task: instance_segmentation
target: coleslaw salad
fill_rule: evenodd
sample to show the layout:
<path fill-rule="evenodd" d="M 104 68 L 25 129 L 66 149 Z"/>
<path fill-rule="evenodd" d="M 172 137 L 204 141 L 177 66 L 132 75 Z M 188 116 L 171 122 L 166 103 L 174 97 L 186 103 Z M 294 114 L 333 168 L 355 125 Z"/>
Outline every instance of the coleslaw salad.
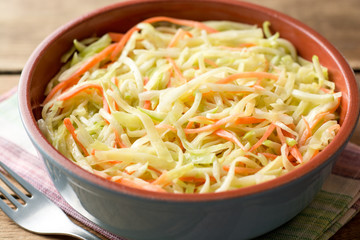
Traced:
<path fill-rule="evenodd" d="M 74 39 L 74 45 L 62 58 L 63 66 L 59 72 L 49 83 L 45 93 L 46 97 L 43 104 L 42 117 L 38 122 L 39 127 L 52 145 L 64 155 L 88 171 L 120 184 L 151 191 L 179 193 L 197 193 L 220 192 L 249 186 L 273 179 L 305 164 L 328 145 L 340 128 L 337 111 L 341 100 L 341 92 L 336 92 L 334 83 L 329 80 L 327 69 L 320 65 L 318 57 L 314 56 L 311 62 L 298 56 L 295 47 L 277 33 L 271 34 L 269 22 L 264 22 L 263 27 L 227 21 L 213 21 L 201 22 L 159 16 L 144 20 L 125 33 L 110 32 L 100 37 L 92 37 L 79 41 Z"/>

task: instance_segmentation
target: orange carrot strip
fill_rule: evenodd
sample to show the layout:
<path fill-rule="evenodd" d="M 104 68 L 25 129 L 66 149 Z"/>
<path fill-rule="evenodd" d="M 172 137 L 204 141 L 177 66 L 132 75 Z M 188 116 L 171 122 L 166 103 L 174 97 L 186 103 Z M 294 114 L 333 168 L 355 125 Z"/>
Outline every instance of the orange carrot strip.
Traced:
<path fill-rule="evenodd" d="M 111 60 L 114 61 L 120 52 L 121 52 L 128 41 L 133 33 L 140 30 L 140 29 L 136 27 L 132 27 L 131 29 L 126 32 L 118 43 L 116 43 L 116 46 L 114 50 L 111 54 Z"/>
<path fill-rule="evenodd" d="M 86 149 L 79 140 L 78 140 L 76 132 L 75 134 L 75 129 L 69 118 L 65 118 L 63 121 L 63 122 L 65 126 L 68 130 L 72 136 L 74 140 L 79 146 L 83 152 L 85 156 L 89 156 L 89 154 Z"/>
<path fill-rule="evenodd" d="M 118 147 L 122 148 L 126 148 L 127 146 L 123 144 L 122 140 L 121 139 L 118 131 L 114 128 L 115 137 L 115 141 Z"/>
<path fill-rule="evenodd" d="M 279 76 L 271 73 L 263 72 L 244 72 L 240 73 L 234 74 L 226 78 L 220 80 L 215 83 L 221 84 L 225 84 L 233 81 L 239 78 L 261 78 L 259 79 L 268 78 L 273 80 L 277 80 Z"/>
<path fill-rule="evenodd" d="M 315 157 L 319 152 L 319 150 L 317 148 L 314 152 L 313 157 L 312 155 L 311 159 Z"/>
<path fill-rule="evenodd" d="M 232 135 L 232 133 L 222 129 L 218 129 L 220 130 L 217 130 L 213 133 L 220 137 L 232 142 L 238 145 L 242 150 L 247 151 L 243 145 L 233 133 Z"/>
<path fill-rule="evenodd" d="M 67 79 L 63 81 L 54 87 L 50 92 L 46 98 L 45 97 L 44 104 L 45 104 L 58 92 L 63 89 L 71 86 L 76 84 L 79 80 L 82 75 L 87 71 L 103 60 L 115 49 L 116 45 L 117 44 L 111 44 L 100 52 L 90 58 L 78 69 Z"/>
<path fill-rule="evenodd" d="M 174 132 L 178 131 L 176 129 L 176 128 L 170 125 L 166 124 L 161 124 L 161 125 L 159 124 L 154 127 L 157 129 L 168 129 Z"/>
<path fill-rule="evenodd" d="M 252 146 L 249 150 L 249 152 L 252 152 L 253 151 L 261 145 L 271 134 L 275 128 L 277 126 L 273 123 L 272 122 L 264 134 L 255 145 Z"/>
<path fill-rule="evenodd" d="M 326 93 L 332 93 L 332 91 L 328 89 L 322 87 L 319 89 Z"/>
<path fill-rule="evenodd" d="M 259 153 L 261 154 L 268 158 L 272 160 L 276 158 L 277 157 L 279 156 L 274 154 L 263 152 L 263 153 Z"/>
<path fill-rule="evenodd" d="M 285 137 L 282 132 L 282 129 L 278 126 L 276 126 L 276 128 L 277 134 L 280 140 L 280 141 L 282 144 L 286 143 L 286 141 Z"/>
<path fill-rule="evenodd" d="M 189 176 L 187 177 L 181 177 L 178 179 L 184 182 L 200 183 L 201 184 L 205 183 L 206 179 L 205 181 L 205 178 L 202 178 Z"/>
<path fill-rule="evenodd" d="M 238 46 L 242 48 L 247 47 L 245 48 L 256 46 L 258 45 L 254 43 L 243 43 Z"/>
<path fill-rule="evenodd" d="M 144 190 L 147 190 L 157 192 L 167 192 L 159 186 L 151 184 L 143 180 L 139 179 L 138 180 L 138 181 L 126 178 L 121 178 L 114 181 L 115 182 L 116 182 L 126 186 Z"/>
<path fill-rule="evenodd" d="M 144 23 L 153 23 L 163 21 L 165 21 L 180 25 L 188 26 L 203 29 L 210 33 L 218 32 L 218 31 L 212 28 L 207 26 L 204 24 L 200 22 L 188 20 L 178 19 L 169 17 L 159 16 L 157 17 L 152 17 L 141 22 Z M 119 42 L 116 48 L 112 54 L 111 56 L 111 60 L 114 61 L 115 59 L 122 50 L 125 45 L 129 39 L 130 37 L 134 32 L 140 30 L 136 27 L 132 27 L 131 29 L 127 31 Z"/>
<path fill-rule="evenodd" d="M 305 124 L 306 128 L 306 129 L 300 139 L 299 144 L 301 147 L 311 135 L 311 128 L 307 120 L 302 116 L 302 118 Z"/>
<path fill-rule="evenodd" d="M 243 175 L 246 175 L 253 174 L 259 171 L 262 168 L 253 168 L 239 167 L 235 167 L 235 173 Z M 223 165 L 223 169 L 226 171 L 229 171 L 230 167 L 225 165 L 224 167 Z"/>
<path fill-rule="evenodd" d="M 185 176 L 183 177 L 181 177 L 178 179 L 184 182 L 189 182 L 197 184 L 204 184 L 206 181 L 206 179 L 202 177 Z M 213 182 L 217 180 L 212 176 L 210 176 L 210 181 Z"/>
<path fill-rule="evenodd" d="M 245 48 L 254 47 L 252 46 L 257 46 L 257 44 L 253 43 L 243 43 L 241 44 L 237 47 L 220 46 L 219 47 L 219 48 L 232 51 L 241 51 Z"/>
<path fill-rule="evenodd" d="M 332 130 L 337 131 L 340 129 L 340 125 L 336 124 L 337 125 L 334 125 L 328 128 L 327 130 L 330 131 L 334 131 Z"/>
<path fill-rule="evenodd" d="M 90 88 L 94 88 L 99 91 L 103 96 L 103 107 L 106 112 L 110 113 L 110 109 L 105 97 L 104 97 L 102 88 L 99 84 L 91 83 L 85 83 L 76 88 L 72 89 L 69 90 L 60 95 L 57 99 L 59 101 L 64 101 L 69 99 L 73 97 L 79 93 L 83 91 L 86 91 Z"/>
<path fill-rule="evenodd" d="M 216 63 L 213 61 L 209 59 L 205 58 L 204 61 L 206 63 L 215 68 L 217 68 L 218 67 Z"/>
<path fill-rule="evenodd" d="M 172 39 L 171 40 L 168 46 L 168 48 L 171 48 L 175 46 L 179 40 L 183 38 L 185 34 L 185 31 L 183 29 L 179 28 Z"/>
<path fill-rule="evenodd" d="M 203 29 L 207 31 L 209 33 L 213 33 L 218 32 L 218 31 L 202 23 L 197 21 L 180 19 L 162 16 L 156 16 L 158 17 L 154 17 L 144 20 L 143 23 L 152 23 L 159 22 L 163 21 L 168 22 L 179 25 L 187 26 L 197 28 Z"/>
<path fill-rule="evenodd" d="M 151 183 L 153 185 L 155 185 L 166 186 L 170 184 L 167 174 L 167 173 L 166 169 L 156 180 Z"/>
<path fill-rule="evenodd" d="M 211 119 L 204 116 L 196 116 L 192 118 L 191 118 L 193 122 L 206 122 L 213 123 L 219 120 L 217 119 Z"/>
<path fill-rule="evenodd" d="M 264 121 L 265 121 L 265 119 L 261 119 L 253 117 L 242 117 L 238 118 L 235 122 L 235 124 L 249 124 L 260 123 Z"/>
<path fill-rule="evenodd" d="M 152 170 L 159 174 L 160 176 L 161 172 L 161 171 L 151 166 L 148 166 L 148 169 Z"/>
<path fill-rule="evenodd" d="M 212 124 L 207 125 L 203 127 L 191 129 L 184 129 L 184 132 L 187 134 L 198 133 L 206 131 L 213 131 L 230 122 L 234 121 L 237 117 L 236 115 L 233 115 L 229 116 L 219 120 L 216 122 Z"/>
<path fill-rule="evenodd" d="M 146 85 L 148 83 L 149 79 L 150 78 L 146 76 L 146 77 L 143 78 L 143 84 Z"/>
<path fill-rule="evenodd" d="M 60 95 L 57 99 L 59 101 L 64 101 L 69 99 L 73 97 L 79 93 L 90 88 L 94 88 L 102 93 L 103 89 L 102 89 L 101 85 L 94 83 L 85 83 L 76 88 L 72 89 L 69 90 Z"/>
<path fill-rule="evenodd" d="M 191 39 L 192 35 L 192 34 L 188 32 L 183 30 L 184 29 L 179 28 L 170 42 L 168 46 L 168 48 L 170 48 L 174 47 L 177 43 L 177 42 L 183 38 L 184 38 L 185 35 L 189 36 Z"/>
<path fill-rule="evenodd" d="M 121 163 L 124 161 L 114 160 L 108 160 L 110 161 L 106 161 L 111 164 L 116 164 Z"/>
<path fill-rule="evenodd" d="M 110 32 L 106 33 L 109 35 L 113 42 L 118 42 L 122 39 L 124 35 L 123 33 Z"/>
<path fill-rule="evenodd" d="M 173 68 L 175 73 L 180 80 L 184 83 L 188 82 L 187 81 L 187 80 L 183 75 L 180 69 L 172 58 L 169 57 L 165 58 L 169 61 Z"/>
<path fill-rule="evenodd" d="M 144 103 L 143 108 L 149 110 L 151 107 L 151 101 L 149 100 L 148 100 L 144 101 Z"/>
<path fill-rule="evenodd" d="M 191 129 L 193 127 L 194 123 L 195 122 L 189 121 L 186 127 L 184 128 L 187 129 Z"/>
<path fill-rule="evenodd" d="M 135 173 L 135 170 L 134 170 L 130 172 L 125 169 L 125 171 L 123 171 L 129 175 L 133 175 L 131 174 Z"/>
<path fill-rule="evenodd" d="M 61 82 L 54 87 L 49 93 L 45 99 L 43 103 L 44 104 L 45 104 L 51 100 L 56 93 L 65 88 L 69 85 L 73 85 L 80 79 L 78 76 L 77 78 L 72 78 L 67 80 L 69 81 L 65 81 Z"/>
<path fill-rule="evenodd" d="M 340 105 L 341 101 L 341 96 L 340 98 L 339 96 L 337 105 L 333 108 L 327 111 L 330 113 L 334 113 Z"/>
<path fill-rule="evenodd" d="M 304 162 L 303 161 L 303 158 L 298 148 L 296 147 L 298 146 L 293 146 L 292 148 L 291 146 L 290 152 L 293 157 L 300 163 Z"/>
<path fill-rule="evenodd" d="M 306 129 L 301 137 L 299 142 L 300 146 L 304 144 L 309 137 L 311 136 L 312 132 L 312 131 L 321 120 L 327 115 L 335 112 L 340 105 L 341 99 L 341 97 L 339 97 L 337 105 L 331 109 L 325 112 L 319 113 L 314 117 L 314 118 L 310 125 L 303 116 L 302 119 L 304 120 L 306 127 Z"/>
<path fill-rule="evenodd" d="M 92 155 L 94 156 L 96 151 L 96 149 L 92 149 L 91 154 Z"/>

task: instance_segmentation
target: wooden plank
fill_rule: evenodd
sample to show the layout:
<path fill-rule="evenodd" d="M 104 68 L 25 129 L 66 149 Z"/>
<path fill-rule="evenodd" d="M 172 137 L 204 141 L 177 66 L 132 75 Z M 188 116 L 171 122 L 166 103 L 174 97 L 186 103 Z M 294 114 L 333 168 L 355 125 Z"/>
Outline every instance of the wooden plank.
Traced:
<path fill-rule="evenodd" d="M 22 69 L 27 59 L 38 44 L 48 35 L 61 25 L 92 10 L 119 1 L 117 0 L 105 0 L 101 1 L 93 0 L 77 0 L 76 3 L 72 0 L 53 1 L 43 0 L 31 1 L 13 0 L 11 1 L 0 1 L 0 71 L 18 70 Z M 358 44 L 360 37 L 360 30 L 359 32 L 360 20 L 359 16 L 360 8 L 360 1 L 356 0 L 343 0 L 339 8 L 339 2 L 322 0 L 318 1 L 308 0 L 296 1 L 298 0 L 274 0 L 270 1 L 254 0 L 247 0 L 250 2 L 256 3 L 279 11 L 287 14 L 303 22 L 319 32 L 337 47 L 348 60 L 351 66 L 358 69 L 360 68 L 360 45 Z"/>
<path fill-rule="evenodd" d="M 4 93 L 5 93 L 18 85 L 20 77 L 19 75 L 0 75 L 0 95 Z"/>

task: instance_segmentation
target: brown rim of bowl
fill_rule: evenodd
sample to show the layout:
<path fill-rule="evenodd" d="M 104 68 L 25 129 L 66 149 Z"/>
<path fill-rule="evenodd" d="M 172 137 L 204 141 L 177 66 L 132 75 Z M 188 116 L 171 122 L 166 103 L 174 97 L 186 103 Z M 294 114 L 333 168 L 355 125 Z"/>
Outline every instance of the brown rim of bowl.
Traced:
<path fill-rule="evenodd" d="M 39 60 L 48 46 L 59 36 L 76 25 L 103 12 L 111 11 L 112 9 L 137 4 L 156 2 L 166 2 L 166 0 L 131 0 L 117 3 L 104 7 L 78 18 L 59 28 L 49 36 L 36 48 L 27 62 L 22 72 L 19 90 L 19 105 L 23 123 L 30 137 L 35 144 L 41 147 L 41 152 L 49 155 L 57 166 L 62 167 L 70 174 L 77 178 L 84 179 L 92 184 L 98 185 L 105 189 L 134 196 L 150 199 L 172 201 L 195 202 L 219 200 L 250 195 L 266 191 L 276 187 L 280 187 L 309 173 L 313 170 L 322 165 L 344 145 L 348 140 L 356 124 L 359 113 L 359 98 L 354 73 L 344 58 L 329 42 L 316 32 L 302 23 L 286 15 L 273 10 L 252 3 L 227 0 L 218 1 L 214 0 L 198 0 L 198 3 L 219 2 L 233 6 L 240 6 L 249 8 L 280 19 L 285 23 L 308 34 L 315 41 L 326 48 L 328 53 L 336 62 L 339 67 L 340 74 L 347 79 L 346 84 L 349 99 L 348 108 L 349 114 L 346 115 L 338 133 L 332 142 L 312 160 L 300 167 L 284 175 L 272 180 L 259 184 L 234 190 L 216 193 L 196 194 L 181 194 L 152 192 L 124 186 L 97 176 L 83 169 L 62 155 L 48 142 L 39 129 L 34 118 L 30 104 L 30 95 L 29 93 L 30 81 Z"/>

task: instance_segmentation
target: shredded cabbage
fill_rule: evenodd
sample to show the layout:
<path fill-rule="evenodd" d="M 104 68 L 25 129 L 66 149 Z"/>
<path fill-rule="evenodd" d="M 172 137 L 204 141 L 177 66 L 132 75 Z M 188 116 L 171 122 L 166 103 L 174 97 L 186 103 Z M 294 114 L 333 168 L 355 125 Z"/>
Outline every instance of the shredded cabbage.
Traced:
<path fill-rule="evenodd" d="M 92 37 L 81 41 L 74 40 L 74 47 L 62 57 L 64 65 L 60 71 L 48 84 L 42 115 L 38 123 L 41 130 L 54 147 L 67 157 L 88 171 L 118 183 L 151 191 L 178 193 L 203 193 L 227 191 L 268 181 L 284 174 L 308 162 L 334 138 L 339 128 L 337 109 L 341 99 L 341 92 L 335 92 L 335 85 L 328 77 L 327 69 L 320 65 L 318 57 L 314 56 L 311 63 L 297 55 L 295 47 L 277 33 L 272 35 L 267 21 L 261 28 L 254 25 L 224 21 L 197 22 L 185 20 L 174 21 L 154 23 L 145 20 L 126 34 L 109 33 L 97 38 Z M 122 38 L 115 41 L 113 35 Z"/>

